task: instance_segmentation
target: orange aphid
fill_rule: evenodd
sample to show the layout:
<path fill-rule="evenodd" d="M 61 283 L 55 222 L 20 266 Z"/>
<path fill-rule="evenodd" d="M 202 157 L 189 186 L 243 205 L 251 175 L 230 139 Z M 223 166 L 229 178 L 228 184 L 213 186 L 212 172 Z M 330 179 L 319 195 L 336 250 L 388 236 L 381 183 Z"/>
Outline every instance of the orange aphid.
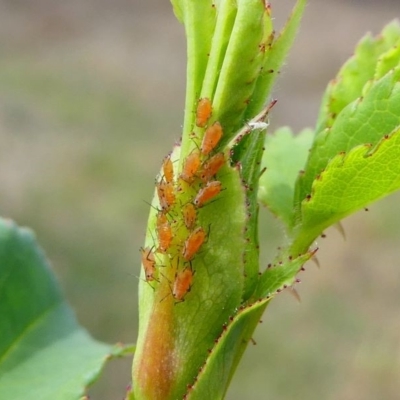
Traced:
<path fill-rule="evenodd" d="M 167 183 L 172 183 L 174 174 L 173 171 L 173 165 L 170 156 L 168 156 L 164 159 L 162 167 L 164 176 L 164 177 Z"/>
<path fill-rule="evenodd" d="M 152 250 L 152 248 L 146 247 L 147 248 L 142 248 L 140 249 L 142 258 L 142 263 L 145 273 L 145 278 L 147 282 L 155 280 L 154 276 L 156 271 L 155 259 L 154 254 Z"/>
<path fill-rule="evenodd" d="M 161 182 L 156 184 L 160 205 L 163 212 L 167 212 L 175 202 L 175 194 L 173 184 L 162 181 Z"/>
<path fill-rule="evenodd" d="M 205 203 L 209 201 L 221 192 L 222 188 L 221 182 L 219 181 L 212 181 L 207 183 L 207 184 L 204 188 L 200 189 L 198 193 L 193 201 L 193 204 L 198 207 L 202 207 Z"/>
<path fill-rule="evenodd" d="M 208 182 L 212 177 L 216 175 L 219 170 L 225 163 L 225 157 L 224 153 L 217 153 L 204 163 L 203 162 L 202 168 L 199 174 L 200 179 L 204 182 Z"/>
<path fill-rule="evenodd" d="M 176 273 L 174 282 L 172 290 L 172 294 L 175 300 L 179 302 L 184 301 L 184 296 L 190 291 L 192 284 L 194 273 L 191 268 L 186 268 L 181 271 Z"/>
<path fill-rule="evenodd" d="M 214 124 L 207 128 L 204 134 L 204 135 L 201 146 L 201 150 L 202 154 L 207 155 L 216 147 L 220 140 L 223 134 L 222 126 L 219 122 L 215 122 Z"/>
<path fill-rule="evenodd" d="M 198 151 L 194 151 L 188 155 L 185 160 L 182 172 L 180 176 L 181 179 L 188 183 L 192 183 L 195 178 L 196 174 L 199 169 L 201 162 L 200 155 Z"/>
<path fill-rule="evenodd" d="M 168 220 L 166 214 L 162 213 L 164 212 L 159 212 L 157 215 L 157 229 L 164 224 L 168 223 Z"/>
<path fill-rule="evenodd" d="M 165 215 L 161 212 L 160 212 L 157 217 L 157 231 L 159 242 L 159 244 L 158 251 L 164 253 L 167 251 L 171 244 L 173 237 L 173 235 L 172 228 Z"/>
<path fill-rule="evenodd" d="M 197 109 L 196 112 L 196 125 L 199 127 L 204 127 L 207 123 L 212 113 L 212 105 L 210 99 L 206 98 L 201 98 L 198 103 Z"/>
<path fill-rule="evenodd" d="M 184 222 L 187 229 L 192 229 L 196 221 L 197 215 L 195 207 L 192 203 L 188 203 L 183 207 L 182 211 L 184 219 Z"/>
<path fill-rule="evenodd" d="M 185 261 L 190 261 L 198 251 L 204 242 L 206 237 L 206 233 L 203 228 L 199 227 L 189 234 L 189 235 L 185 242 L 184 247 L 182 251 L 182 254 Z"/>

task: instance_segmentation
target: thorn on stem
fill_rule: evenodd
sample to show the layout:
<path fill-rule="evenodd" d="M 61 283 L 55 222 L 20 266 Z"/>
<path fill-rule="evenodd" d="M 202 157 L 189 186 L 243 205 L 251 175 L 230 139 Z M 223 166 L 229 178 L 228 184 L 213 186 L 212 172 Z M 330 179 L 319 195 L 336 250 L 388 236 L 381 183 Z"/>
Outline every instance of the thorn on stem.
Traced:
<path fill-rule="evenodd" d="M 339 232 L 343 238 L 345 240 L 346 240 L 346 236 L 344 228 L 341 222 L 340 221 L 338 222 L 334 225 L 335 227 Z"/>

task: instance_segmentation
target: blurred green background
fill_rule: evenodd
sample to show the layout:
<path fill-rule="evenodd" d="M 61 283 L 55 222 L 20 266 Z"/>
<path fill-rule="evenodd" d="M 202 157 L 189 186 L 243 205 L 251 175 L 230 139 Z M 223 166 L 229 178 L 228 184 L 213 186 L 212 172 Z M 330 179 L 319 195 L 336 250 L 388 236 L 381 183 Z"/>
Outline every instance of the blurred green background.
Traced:
<path fill-rule="evenodd" d="M 137 288 L 139 269 L 139 249 L 144 239 L 148 206 L 161 160 L 179 138 L 183 113 L 185 79 L 185 42 L 183 29 L 174 18 L 169 1 L 153 0 L 38 0 L 27 2 L 20 0 L 0 0 L 0 150 L 1 214 L 33 228 L 51 260 L 62 286 L 80 321 L 96 339 L 111 342 L 134 342 L 137 331 Z M 327 231 L 327 239 L 320 239 L 320 271 L 311 262 L 300 276 L 303 282 L 297 288 L 302 298 L 300 305 L 285 291 L 272 303 L 255 335 L 256 346 L 250 346 L 232 384 L 228 399 L 278 400 L 301 399 L 400 399 L 400 291 L 399 256 L 400 226 L 399 195 L 395 195 L 344 221 L 346 241 L 334 229 Z M 279 101 L 272 114 L 272 126 L 290 125 L 297 130 L 314 124 L 322 91 L 344 61 L 351 55 L 357 41 L 368 30 L 377 34 L 385 23 L 400 15 L 400 1 L 310 0 L 299 37 L 274 92 Z M 102 379 L 90 391 L 93 400 L 122 399 L 130 377 L 130 360 L 110 362 Z M 281 234 L 278 222 L 263 209 L 262 228 L 263 261 L 270 260 Z M 272 4 L 278 27 L 282 24 L 295 0 L 274 0 Z"/>

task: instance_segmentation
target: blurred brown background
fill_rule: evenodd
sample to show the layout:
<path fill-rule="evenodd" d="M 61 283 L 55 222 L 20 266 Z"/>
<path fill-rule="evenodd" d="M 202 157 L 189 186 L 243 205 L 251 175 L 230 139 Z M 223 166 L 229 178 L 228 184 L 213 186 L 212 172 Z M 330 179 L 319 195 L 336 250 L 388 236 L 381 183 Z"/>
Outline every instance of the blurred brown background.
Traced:
<path fill-rule="evenodd" d="M 169 1 L 153 0 L 51 0 L 0 0 L 0 150 L 1 214 L 33 228 L 52 262 L 68 299 L 76 311 L 80 322 L 99 340 L 134 342 L 137 330 L 137 276 L 139 272 L 139 248 L 143 241 L 153 181 L 163 157 L 179 137 L 184 104 L 185 44 L 183 29 L 175 19 Z M 400 265 L 399 256 L 400 226 L 399 195 L 395 195 L 344 221 L 346 241 L 334 230 L 328 230 L 326 239 L 320 241 L 321 271 L 311 264 L 301 276 L 303 283 L 297 287 L 303 300 L 300 305 L 285 292 L 273 302 L 255 335 L 256 347 L 250 346 L 228 394 L 229 400 L 350 399 L 400 399 Z M 314 123 L 321 95 L 328 81 L 351 54 L 357 42 L 366 31 L 378 33 L 384 24 L 400 15 L 400 1 L 310 0 L 298 39 L 274 92 L 279 101 L 272 114 L 272 126 L 289 125 L 296 130 Z M 130 360 L 111 362 L 101 380 L 90 392 L 94 400 L 122 399 L 130 374 Z M 278 223 L 263 211 L 263 242 L 270 251 L 277 245 L 280 232 Z M 274 0 L 272 4 L 277 26 L 281 26 L 295 0 Z M 265 263 L 272 253 L 264 252 Z"/>

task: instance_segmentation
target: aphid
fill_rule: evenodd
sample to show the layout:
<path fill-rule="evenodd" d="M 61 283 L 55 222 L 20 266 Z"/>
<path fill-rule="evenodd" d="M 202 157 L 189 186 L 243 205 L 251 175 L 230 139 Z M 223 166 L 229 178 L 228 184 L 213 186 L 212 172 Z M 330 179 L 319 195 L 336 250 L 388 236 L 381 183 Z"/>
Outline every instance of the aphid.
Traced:
<path fill-rule="evenodd" d="M 173 175 L 174 177 L 173 169 L 173 165 L 170 156 L 168 156 L 164 159 L 162 167 L 164 176 L 166 182 L 170 184 L 173 182 Z"/>
<path fill-rule="evenodd" d="M 166 214 L 165 214 L 161 211 L 159 211 L 157 215 L 157 229 L 161 226 L 169 222 L 168 221 Z"/>
<path fill-rule="evenodd" d="M 153 254 L 152 248 L 146 247 L 147 248 L 142 248 L 140 249 L 142 258 L 142 263 L 145 273 L 145 278 L 147 282 L 149 282 L 155 280 L 155 276 L 156 269 L 154 253 Z"/>
<path fill-rule="evenodd" d="M 184 219 L 184 222 L 187 229 L 192 229 L 196 221 L 197 215 L 195 207 L 192 203 L 188 203 L 183 207 L 182 211 Z"/>
<path fill-rule="evenodd" d="M 212 113 L 212 105 L 210 99 L 206 98 L 201 98 L 198 103 L 197 109 L 196 112 L 196 125 L 199 127 L 204 127 L 208 121 Z"/>
<path fill-rule="evenodd" d="M 157 231 L 159 243 L 159 246 L 158 251 L 162 253 L 166 252 L 170 246 L 173 238 L 173 235 L 172 228 L 165 215 L 162 212 L 158 214 L 157 219 Z"/>
<path fill-rule="evenodd" d="M 222 126 L 219 122 L 215 122 L 214 124 L 207 128 L 204 134 L 204 135 L 201 146 L 201 150 L 202 154 L 207 155 L 216 147 L 221 138 L 223 134 Z"/>
<path fill-rule="evenodd" d="M 207 161 L 203 163 L 202 168 L 199 174 L 200 179 L 204 182 L 208 182 L 212 177 L 216 175 L 220 168 L 224 165 L 225 161 L 225 157 L 224 153 L 217 153 L 208 160 Z"/>
<path fill-rule="evenodd" d="M 198 251 L 204 242 L 206 237 L 206 233 L 202 227 L 197 227 L 194 231 L 190 233 L 184 244 L 184 247 L 182 251 L 182 254 L 185 261 L 189 261 L 193 259 L 194 256 Z"/>
<path fill-rule="evenodd" d="M 221 182 L 219 181 L 210 181 L 212 182 L 208 182 L 204 188 L 200 189 L 195 198 L 193 201 L 193 204 L 198 207 L 202 207 L 205 203 L 209 201 L 221 192 L 222 188 Z"/>
<path fill-rule="evenodd" d="M 177 302 L 183 302 L 186 294 L 190 291 L 192 284 L 194 273 L 191 268 L 186 268 L 181 271 L 176 273 L 174 282 L 172 290 L 172 294 L 174 298 Z"/>
<path fill-rule="evenodd" d="M 180 176 L 181 179 L 188 183 L 192 183 L 201 164 L 200 155 L 198 151 L 194 151 L 188 155 L 185 160 L 182 172 Z"/>
<path fill-rule="evenodd" d="M 175 194 L 173 184 L 162 181 L 161 182 L 156 184 L 160 205 L 163 212 L 167 212 L 175 202 Z"/>

